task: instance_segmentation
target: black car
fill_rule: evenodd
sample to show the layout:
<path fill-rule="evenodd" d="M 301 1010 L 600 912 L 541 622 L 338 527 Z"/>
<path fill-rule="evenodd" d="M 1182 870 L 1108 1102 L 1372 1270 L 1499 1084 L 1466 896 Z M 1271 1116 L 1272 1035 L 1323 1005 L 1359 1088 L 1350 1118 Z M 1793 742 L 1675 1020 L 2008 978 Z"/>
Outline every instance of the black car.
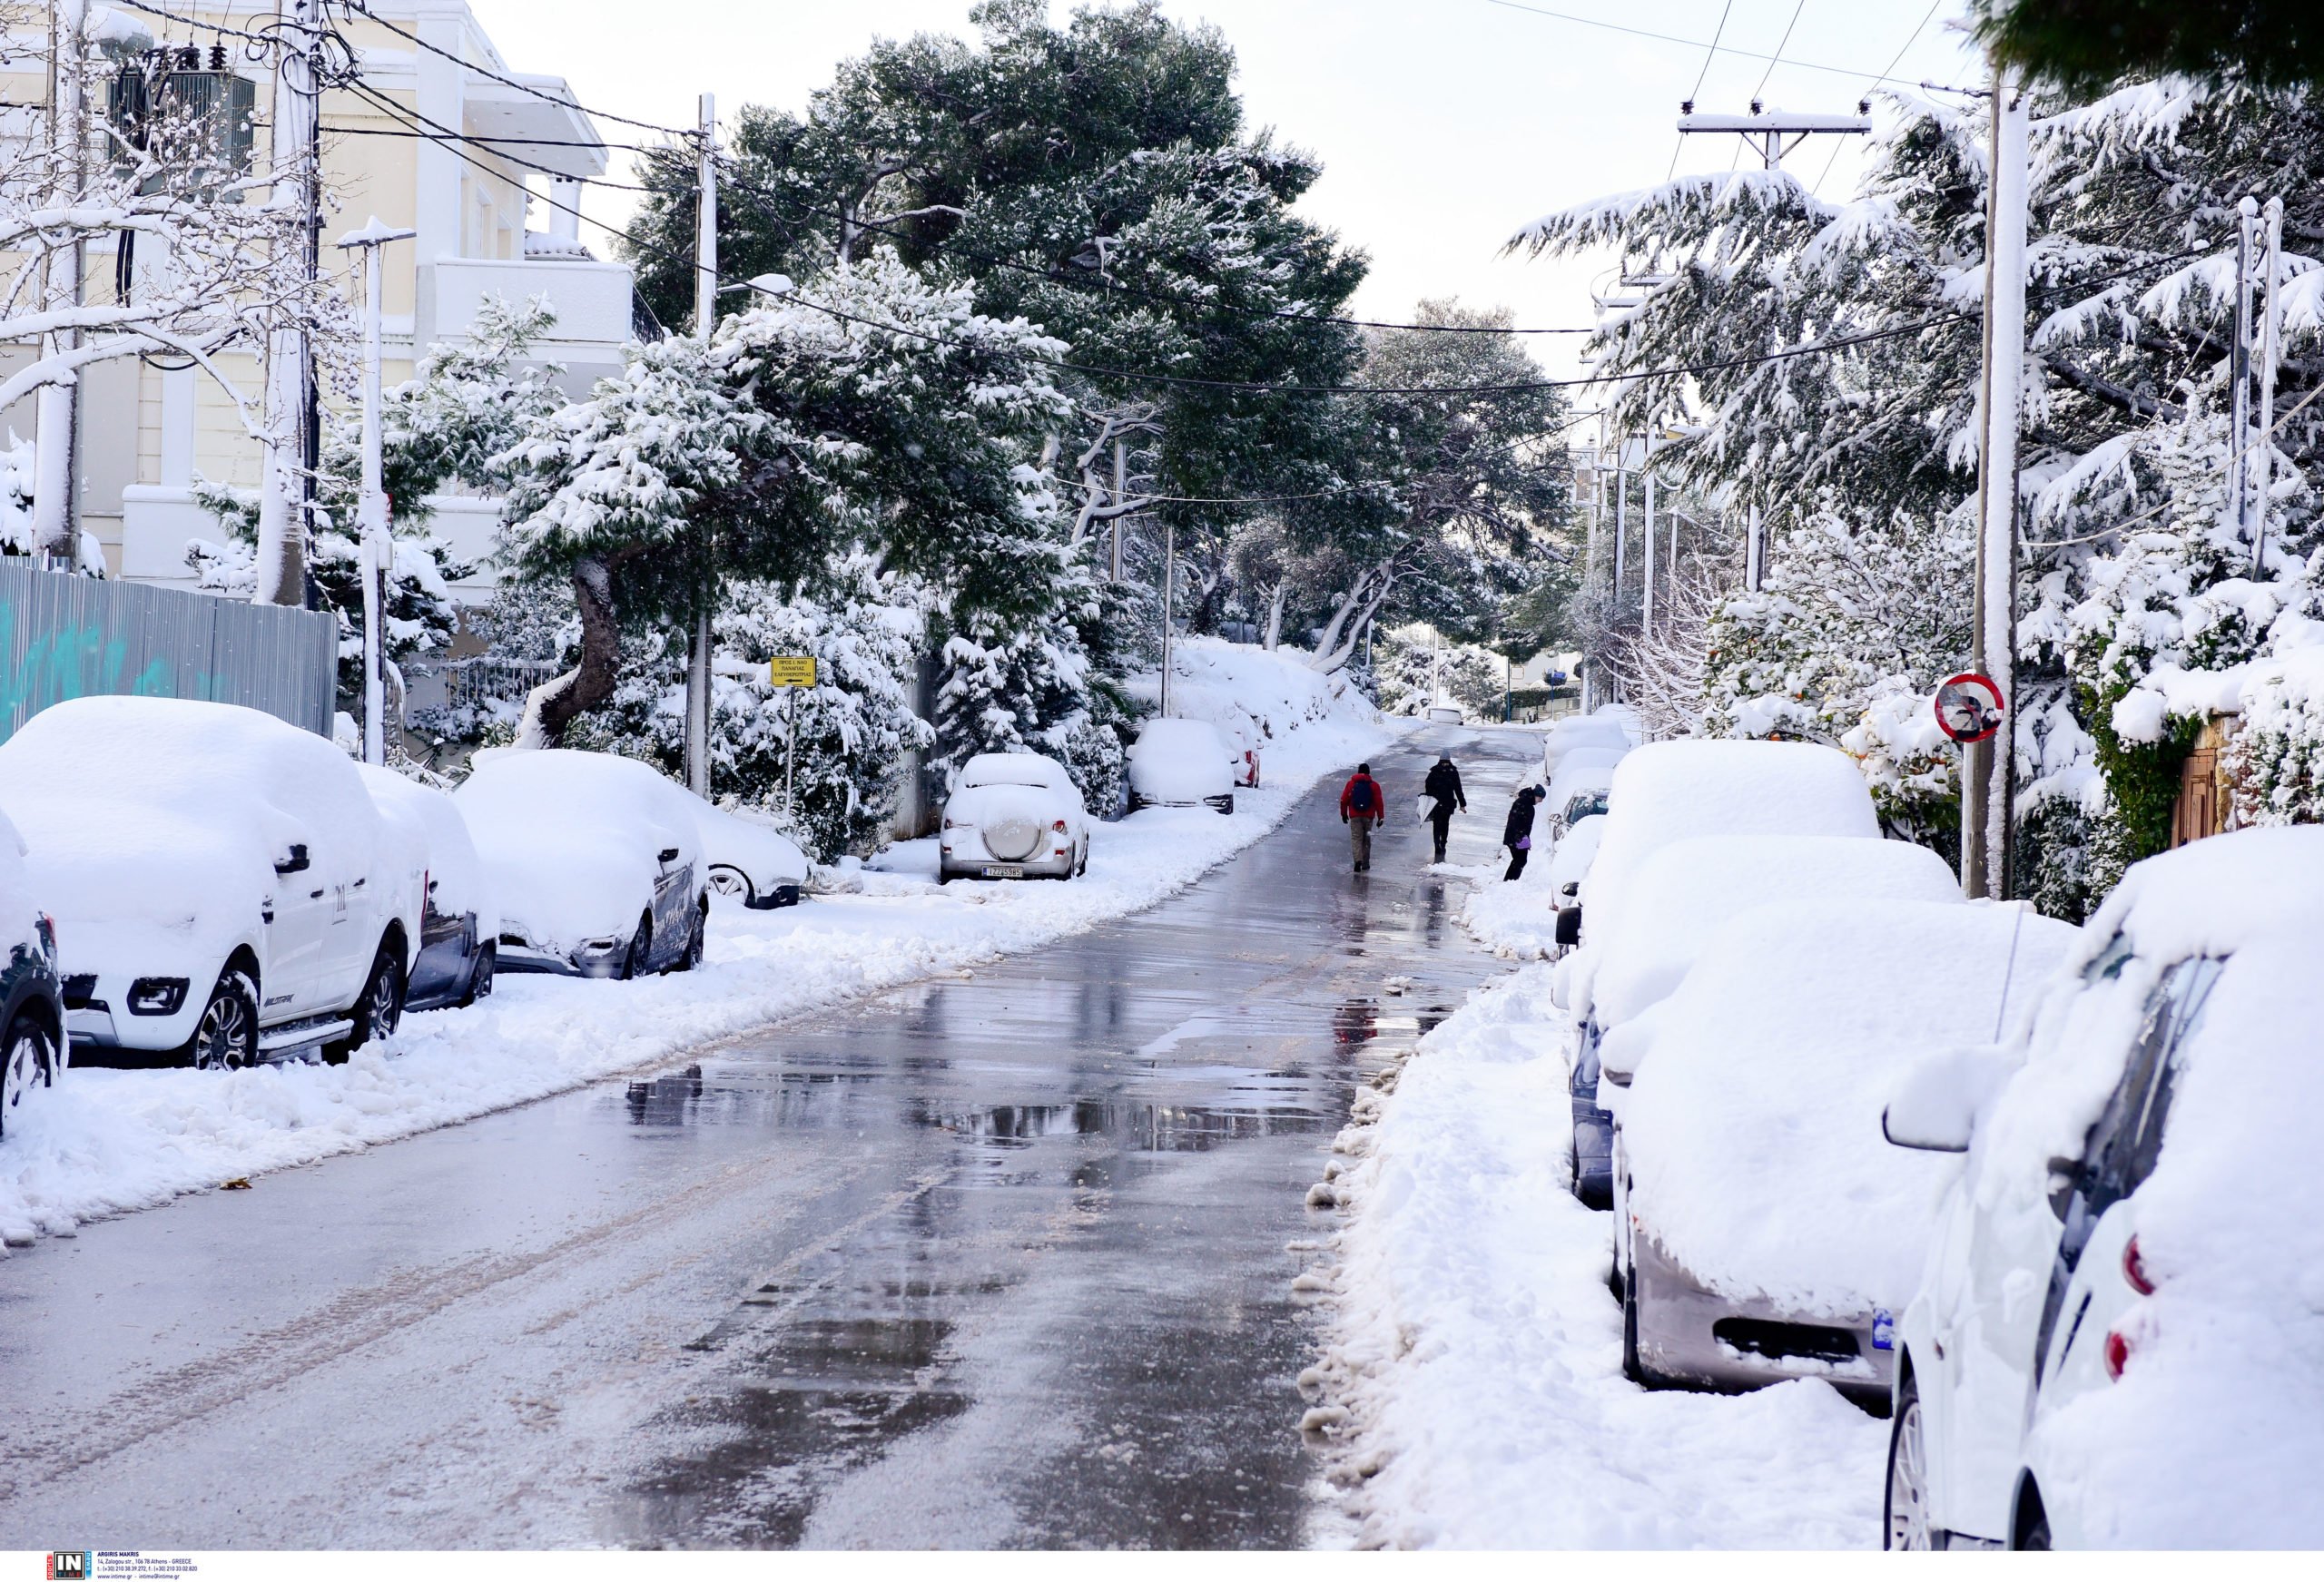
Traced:
<path fill-rule="evenodd" d="M 5 919 L 12 927 L 5 964 L 0 967 L 0 1136 L 26 1093 L 35 1086 L 52 1086 L 69 1061 L 54 923 L 44 913 Z M 15 830 L 0 817 L 0 893 L 25 894 L 21 854 Z M 15 884 L 8 885 L 6 869 L 15 869 Z"/>
<path fill-rule="evenodd" d="M 446 912 L 438 908 L 442 881 L 432 879 L 428 884 L 422 919 L 422 943 L 409 973 L 404 1007 L 407 1011 L 423 1011 L 453 1005 L 470 1005 L 490 994 L 497 967 L 497 938 L 480 929 L 478 914 L 472 909 Z"/>

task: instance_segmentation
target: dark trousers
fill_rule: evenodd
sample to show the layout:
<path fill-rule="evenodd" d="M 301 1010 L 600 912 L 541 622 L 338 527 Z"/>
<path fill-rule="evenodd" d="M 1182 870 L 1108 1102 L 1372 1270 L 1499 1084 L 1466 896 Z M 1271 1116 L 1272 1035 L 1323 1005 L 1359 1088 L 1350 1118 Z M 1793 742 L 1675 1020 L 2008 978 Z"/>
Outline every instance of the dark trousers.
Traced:
<path fill-rule="evenodd" d="M 1525 869 L 1530 853 L 1529 850 L 1521 848 L 1512 850 L 1512 860 L 1504 876 L 1504 882 L 1516 880 Z"/>
<path fill-rule="evenodd" d="M 1441 863 L 1445 860 L 1450 821 L 1453 811 L 1449 806 L 1431 813 L 1428 820 L 1433 829 L 1434 860 Z"/>

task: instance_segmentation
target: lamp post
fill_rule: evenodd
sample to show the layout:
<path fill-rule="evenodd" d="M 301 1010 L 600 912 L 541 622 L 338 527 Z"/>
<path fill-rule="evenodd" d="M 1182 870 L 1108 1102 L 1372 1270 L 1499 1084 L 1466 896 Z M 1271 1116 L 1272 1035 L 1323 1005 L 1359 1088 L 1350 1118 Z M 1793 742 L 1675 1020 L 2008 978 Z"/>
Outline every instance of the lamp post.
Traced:
<path fill-rule="evenodd" d="M 383 486 L 381 418 L 381 249 L 389 242 L 414 237 L 414 230 L 388 228 L 374 215 L 364 228 L 339 239 L 340 249 L 362 251 L 365 282 L 364 362 L 361 438 L 361 477 L 358 508 L 363 596 L 364 710 L 363 759 L 373 766 L 384 764 L 382 615 L 384 600 L 382 575 L 392 565 L 392 543 L 389 525 L 389 503 Z"/>

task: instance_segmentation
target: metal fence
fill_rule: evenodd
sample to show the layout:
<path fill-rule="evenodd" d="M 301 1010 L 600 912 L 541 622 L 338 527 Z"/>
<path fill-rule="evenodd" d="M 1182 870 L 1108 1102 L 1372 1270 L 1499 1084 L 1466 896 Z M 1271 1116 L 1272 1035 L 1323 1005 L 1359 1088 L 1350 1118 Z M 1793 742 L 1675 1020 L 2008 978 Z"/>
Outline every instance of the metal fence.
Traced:
<path fill-rule="evenodd" d="M 323 736 L 330 735 L 336 698 L 337 619 L 325 613 L 254 604 L 229 598 L 46 571 L 23 558 L 0 560 L 0 742 L 12 735 L 30 716 L 54 703 L 88 695 L 127 694 L 208 700 L 250 705 Z"/>

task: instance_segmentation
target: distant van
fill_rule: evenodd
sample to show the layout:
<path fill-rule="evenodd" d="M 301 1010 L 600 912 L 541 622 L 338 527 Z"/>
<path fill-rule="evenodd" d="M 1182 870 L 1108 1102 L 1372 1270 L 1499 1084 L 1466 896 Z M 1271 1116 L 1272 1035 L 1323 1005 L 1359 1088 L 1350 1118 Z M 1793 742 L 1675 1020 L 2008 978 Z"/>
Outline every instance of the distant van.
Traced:
<path fill-rule="evenodd" d="M 1431 722 L 1452 724 L 1464 723 L 1464 712 L 1457 706 L 1440 704 L 1433 706 L 1428 710 L 1427 718 Z"/>

